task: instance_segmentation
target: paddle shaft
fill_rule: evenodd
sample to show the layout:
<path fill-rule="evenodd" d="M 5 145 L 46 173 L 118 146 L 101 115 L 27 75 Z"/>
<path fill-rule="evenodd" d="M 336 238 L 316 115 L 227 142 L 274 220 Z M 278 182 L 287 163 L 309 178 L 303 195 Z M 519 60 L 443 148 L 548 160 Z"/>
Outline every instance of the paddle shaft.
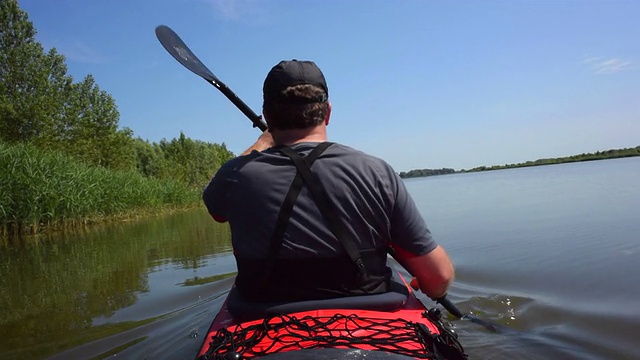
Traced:
<path fill-rule="evenodd" d="M 258 115 L 247 105 L 228 87 L 224 83 L 220 82 L 213 82 L 209 80 L 205 79 L 219 90 L 246 116 L 253 122 L 253 127 L 257 127 L 263 132 L 267 130 L 267 126 L 262 119 L 262 117 Z"/>
<path fill-rule="evenodd" d="M 450 313 L 454 316 L 458 318 L 464 318 L 466 315 L 461 312 L 450 300 L 446 298 L 446 295 L 436 300 L 435 301 L 440 304 Z"/>
<path fill-rule="evenodd" d="M 267 126 L 262 117 L 258 115 L 245 103 L 226 85 L 215 76 L 199 59 L 173 30 L 164 25 L 160 25 L 155 30 L 156 36 L 167 52 L 182 65 L 197 75 L 201 77 L 220 91 L 246 116 L 252 121 L 254 127 L 258 127 L 263 132 L 267 130 Z"/>

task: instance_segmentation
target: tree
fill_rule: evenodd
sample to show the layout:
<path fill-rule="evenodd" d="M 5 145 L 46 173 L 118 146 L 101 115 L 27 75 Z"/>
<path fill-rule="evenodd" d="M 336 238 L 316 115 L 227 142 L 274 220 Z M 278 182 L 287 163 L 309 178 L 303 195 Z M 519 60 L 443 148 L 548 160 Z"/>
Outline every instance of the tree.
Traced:
<path fill-rule="evenodd" d="M 64 104 L 64 100 L 71 88 L 72 78 L 66 74 L 65 58 L 54 49 L 45 54 L 41 45 L 35 39 L 36 31 L 25 12 L 21 10 L 15 0 L 0 0 L 0 139 L 7 141 L 29 141 L 41 146 L 55 143 Z"/>
<path fill-rule="evenodd" d="M 21 10 L 16 0 L 0 0 L 0 140 L 12 142 L 29 142 L 38 147 L 59 150 L 76 157 L 89 164 L 120 170 L 130 170 L 135 168 L 135 153 L 131 129 L 118 129 L 119 115 L 115 101 L 109 94 L 99 88 L 92 75 L 87 75 L 80 83 L 73 83 L 73 78 L 67 74 L 64 56 L 58 54 L 55 48 L 45 53 L 40 43 L 35 40 L 36 31 L 25 12 Z"/>
<path fill-rule="evenodd" d="M 235 156 L 224 145 L 214 144 L 188 138 L 181 132 L 179 137 L 169 141 L 164 139 L 157 143 L 150 143 L 139 138 L 135 140 L 136 164 L 138 170 L 147 176 L 175 180 L 191 187 L 201 188 L 209 181 L 211 177 L 223 163 Z"/>
<path fill-rule="evenodd" d="M 157 144 L 153 144 L 140 138 L 134 139 L 134 146 L 136 157 L 136 167 L 139 172 L 148 177 L 163 178 L 165 165 L 164 158 L 162 151 Z"/>
<path fill-rule="evenodd" d="M 129 128 L 118 130 L 119 114 L 115 101 L 109 94 L 99 88 L 92 75 L 87 75 L 82 82 L 74 84 L 65 104 L 64 121 L 65 136 L 62 138 L 64 142 L 64 151 L 77 157 L 90 164 L 103 166 L 114 169 L 129 170 L 135 168 L 135 155 L 133 133 Z"/>

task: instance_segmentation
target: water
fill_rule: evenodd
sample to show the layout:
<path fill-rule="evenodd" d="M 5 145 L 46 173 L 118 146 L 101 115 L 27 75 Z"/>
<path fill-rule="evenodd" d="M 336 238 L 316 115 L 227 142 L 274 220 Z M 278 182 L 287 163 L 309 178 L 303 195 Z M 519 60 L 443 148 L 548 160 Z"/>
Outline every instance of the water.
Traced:
<path fill-rule="evenodd" d="M 458 328 L 470 352 L 480 358 L 550 358 L 639 359 L 640 333 L 640 281 L 638 277 L 640 248 L 640 158 L 632 158 L 436 177 L 406 181 L 407 185 L 438 240 L 450 253 L 456 264 L 458 279 L 450 297 L 463 309 L 522 331 L 519 335 L 506 338 L 479 333 L 473 324 L 458 322 Z"/>
<path fill-rule="evenodd" d="M 640 271 L 640 185 L 640 158 L 621 159 L 411 179 L 405 182 L 438 241 L 445 247 L 456 264 L 457 279 L 448 296 L 463 311 L 506 326 L 514 331 L 496 334 L 468 321 L 453 321 L 461 341 L 472 359 L 640 359 L 640 281 L 637 275 Z M 0 359 L 88 359 L 116 352 L 119 359 L 192 359 L 234 278 L 214 278 L 236 271 L 230 250 L 228 227 L 215 224 L 203 209 L 190 212 L 95 228 L 81 233 L 0 246 Z"/>

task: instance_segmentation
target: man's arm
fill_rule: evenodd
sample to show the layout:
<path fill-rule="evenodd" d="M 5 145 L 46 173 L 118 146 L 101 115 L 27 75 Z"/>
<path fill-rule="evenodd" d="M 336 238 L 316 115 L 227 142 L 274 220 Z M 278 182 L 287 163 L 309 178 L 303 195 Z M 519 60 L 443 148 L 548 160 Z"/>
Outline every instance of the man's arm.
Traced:
<path fill-rule="evenodd" d="M 395 201 L 391 217 L 391 245 L 394 251 L 396 260 L 415 277 L 410 284 L 415 289 L 419 289 L 432 299 L 437 299 L 445 295 L 454 278 L 454 266 L 446 252 L 432 237 L 426 223 L 408 192 L 404 183 L 396 173 L 389 166 L 390 178 L 393 190 L 395 184 Z"/>
<path fill-rule="evenodd" d="M 208 209 L 209 212 L 215 221 L 223 223 L 227 221 L 227 218 L 218 212 L 225 207 L 220 204 L 224 203 L 226 191 L 224 190 L 226 185 L 224 176 L 220 176 L 217 173 L 203 191 L 203 200 Z M 240 156 L 249 155 L 253 150 L 262 151 L 274 146 L 272 137 L 270 132 L 264 131 L 253 145 L 243 152 Z"/>
<path fill-rule="evenodd" d="M 447 294 L 448 289 L 454 278 L 454 266 L 444 249 L 439 244 L 435 249 L 424 255 L 416 256 L 394 245 L 395 256 L 396 260 L 414 276 L 411 285 L 415 290 L 419 289 L 432 299 L 437 299 L 442 297 Z"/>

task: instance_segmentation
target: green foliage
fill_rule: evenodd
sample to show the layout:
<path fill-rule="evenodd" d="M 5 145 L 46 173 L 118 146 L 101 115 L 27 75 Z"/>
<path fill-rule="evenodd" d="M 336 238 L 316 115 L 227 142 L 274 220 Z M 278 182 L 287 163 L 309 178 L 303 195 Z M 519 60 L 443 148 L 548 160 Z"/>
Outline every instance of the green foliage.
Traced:
<path fill-rule="evenodd" d="M 129 129 L 118 130 L 119 115 L 114 98 L 100 89 L 90 74 L 80 83 L 73 83 L 72 77 L 68 75 L 64 56 L 58 54 L 55 48 L 46 53 L 40 43 L 35 40 L 36 32 L 26 13 L 20 10 L 16 1 L 0 0 L 0 23 L 2 27 L 0 36 L 0 139 L 9 142 L 28 142 L 38 147 L 59 150 L 76 157 L 89 164 L 120 170 L 131 170 L 135 168 L 132 133 Z"/>
<path fill-rule="evenodd" d="M 134 141 L 137 160 L 137 169 L 144 175 L 151 177 L 172 179 L 191 187 L 202 188 L 210 179 L 213 173 L 225 162 L 235 156 L 228 150 L 225 145 L 213 144 L 188 138 L 181 132 L 179 138 L 175 138 L 170 141 L 164 139 L 157 143 L 151 143 L 138 138 Z"/>
<path fill-rule="evenodd" d="M 0 136 L 7 141 L 23 141 L 38 140 L 44 144 L 53 133 L 55 124 L 61 112 L 64 96 L 70 89 L 71 77 L 67 76 L 63 57 L 53 49 L 46 54 L 42 47 L 35 39 L 36 32 L 26 13 L 20 10 L 16 1 L 2 0 L 0 4 L 0 97 Z"/>
<path fill-rule="evenodd" d="M 2 156 L 0 167 L 0 225 L 13 232 L 34 231 L 43 226 L 56 226 L 97 216 L 108 216 L 144 207 L 154 208 L 160 205 L 179 204 L 199 198 L 194 189 L 201 189 L 224 161 L 234 156 L 224 145 L 211 144 L 190 139 L 181 133 L 178 139 L 153 143 L 134 138 L 132 129 L 119 127 L 119 113 L 114 98 L 98 86 L 92 75 L 87 75 L 81 82 L 75 82 L 67 72 L 64 56 L 52 49 L 47 53 L 35 39 L 36 29 L 15 0 L 0 0 L 0 149 Z"/>
<path fill-rule="evenodd" d="M 70 156 L 57 152 L 39 150 L 33 146 L 24 144 L 10 145 L 0 143 L 0 223 L 3 227 L 0 234 L 17 234 L 38 232 L 40 227 L 60 227 L 77 224 L 82 224 L 97 218 L 124 215 L 138 209 L 156 209 L 172 205 L 188 205 L 200 202 L 200 191 L 188 188 L 176 181 L 147 178 L 136 171 L 112 171 L 102 167 L 88 166 Z"/>
<path fill-rule="evenodd" d="M 133 145 L 132 131 L 127 128 L 118 130 L 119 115 L 115 101 L 110 95 L 100 89 L 92 76 L 88 74 L 83 81 L 72 85 L 73 90 L 66 104 L 64 116 L 65 122 L 63 127 L 66 131 L 58 139 L 62 150 L 80 159 L 89 164 L 98 165 L 117 170 L 131 170 L 135 168 L 135 155 Z"/>
<path fill-rule="evenodd" d="M 161 150 L 164 155 L 164 160 L 171 165 L 167 172 L 167 177 L 176 180 L 180 181 L 191 186 L 196 186 L 200 187 L 208 181 L 212 174 L 212 169 L 217 169 L 225 162 L 234 156 L 227 150 L 225 145 L 211 144 L 187 138 L 182 132 L 179 138 L 169 141 L 163 140 L 157 145 Z"/>

